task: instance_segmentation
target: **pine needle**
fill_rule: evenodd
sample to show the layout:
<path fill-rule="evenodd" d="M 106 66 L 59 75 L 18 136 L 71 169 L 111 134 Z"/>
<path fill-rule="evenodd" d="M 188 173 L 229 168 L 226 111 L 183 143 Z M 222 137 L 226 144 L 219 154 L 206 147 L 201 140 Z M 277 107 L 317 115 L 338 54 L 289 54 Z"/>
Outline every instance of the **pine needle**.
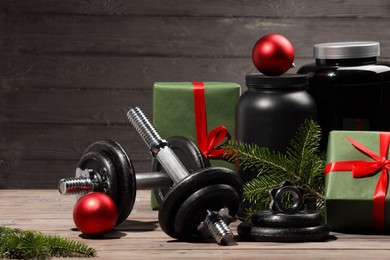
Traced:
<path fill-rule="evenodd" d="M 19 259 L 47 259 L 53 257 L 91 257 L 96 256 L 96 250 L 87 246 L 86 244 L 57 236 L 46 235 L 37 231 L 14 229 L 16 228 L 0 227 L 0 258 Z"/>
<path fill-rule="evenodd" d="M 270 199 L 269 190 L 279 185 L 283 180 L 287 180 L 304 189 L 304 202 L 307 209 L 316 209 L 322 211 L 324 202 L 324 181 L 323 170 L 325 163 L 324 156 L 320 154 L 319 145 L 321 138 L 321 130 L 319 125 L 312 120 L 305 120 L 299 128 L 296 134 L 290 143 L 285 154 L 272 151 L 265 147 L 259 147 L 254 144 L 248 144 L 231 140 L 223 148 L 228 151 L 225 155 L 228 160 L 233 161 L 238 160 L 243 169 L 257 173 L 257 177 L 250 181 L 244 184 L 244 200 L 249 201 L 250 205 L 247 214 L 256 211 L 265 210 L 269 208 Z"/>

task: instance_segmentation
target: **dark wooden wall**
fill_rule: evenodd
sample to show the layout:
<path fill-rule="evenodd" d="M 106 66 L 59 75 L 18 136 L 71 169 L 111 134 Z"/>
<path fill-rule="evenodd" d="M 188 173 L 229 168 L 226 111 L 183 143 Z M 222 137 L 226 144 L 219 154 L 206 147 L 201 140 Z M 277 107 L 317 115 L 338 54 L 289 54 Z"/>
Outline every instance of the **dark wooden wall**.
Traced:
<path fill-rule="evenodd" d="M 126 120 L 125 114 L 129 107 L 139 105 L 150 116 L 152 108 L 152 86 L 154 81 L 234 81 L 244 86 L 245 74 L 255 71 L 250 57 L 252 47 L 258 38 L 269 33 L 283 34 L 291 40 L 296 50 L 296 63 L 298 67 L 312 60 L 312 45 L 320 42 L 366 40 L 381 41 L 382 59 L 390 59 L 390 2 L 386 0 L 261 0 L 195 0 L 189 1 L 171 0 L 0 0 L 0 188 L 55 188 L 60 177 L 73 177 L 76 165 L 86 146 L 99 138 L 111 138 L 121 143 L 130 155 L 138 172 L 150 169 L 150 159 L 146 147 Z"/>

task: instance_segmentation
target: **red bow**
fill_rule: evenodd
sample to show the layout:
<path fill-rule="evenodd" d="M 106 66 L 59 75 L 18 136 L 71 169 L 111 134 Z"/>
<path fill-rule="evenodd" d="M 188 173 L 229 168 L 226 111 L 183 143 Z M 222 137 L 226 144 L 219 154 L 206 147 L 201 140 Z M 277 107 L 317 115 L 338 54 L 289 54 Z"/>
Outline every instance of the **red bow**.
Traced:
<path fill-rule="evenodd" d="M 199 148 L 206 157 L 212 159 L 222 159 L 224 156 L 225 150 L 219 148 L 218 144 L 222 142 L 225 138 L 230 139 L 230 135 L 227 130 L 225 126 L 219 126 L 215 128 L 208 133 L 207 132 L 206 104 L 205 100 L 204 87 L 204 82 L 192 82 L 194 91 L 194 108 L 195 116 L 196 132 L 196 136 Z"/>
<path fill-rule="evenodd" d="M 384 217 L 385 203 L 388 185 L 388 170 L 390 170 L 390 160 L 387 159 L 388 150 L 390 142 L 390 132 L 380 132 L 380 155 L 378 155 L 360 143 L 348 137 L 346 137 L 356 149 L 375 160 L 373 161 L 349 160 L 348 161 L 332 162 L 326 165 L 324 170 L 325 174 L 336 171 L 352 171 L 352 176 L 355 178 L 363 178 L 376 175 L 380 170 L 381 172 L 374 194 L 373 205 L 373 224 L 375 229 L 382 230 L 384 229 Z"/>

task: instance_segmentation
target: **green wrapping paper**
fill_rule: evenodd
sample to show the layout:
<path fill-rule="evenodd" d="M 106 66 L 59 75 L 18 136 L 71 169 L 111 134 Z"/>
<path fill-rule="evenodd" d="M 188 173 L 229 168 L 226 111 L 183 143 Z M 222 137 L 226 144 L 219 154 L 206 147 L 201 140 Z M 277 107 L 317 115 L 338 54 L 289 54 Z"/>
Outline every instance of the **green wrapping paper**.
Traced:
<path fill-rule="evenodd" d="M 194 87 L 192 82 L 155 82 L 153 92 L 153 124 L 163 139 L 173 136 L 185 136 L 197 144 L 197 140 L 194 103 Z M 204 82 L 204 93 L 206 109 L 207 127 L 207 133 L 221 125 L 226 127 L 231 137 L 234 137 L 235 121 L 235 108 L 239 98 L 241 90 L 240 85 L 235 83 L 219 82 Z M 211 159 L 210 161 L 212 166 L 219 166 L 234 169 L 234 164 L 221 160 Z M 152 198 L 152 208 L 157 209 L 158 207 L 153 195 Z"/>
<path fill-rule="evenodd" d="M 383 167 L 376 170 L 371 174 L 362 178 L 356 178 L 352 176 L 352 170 L 331 170 L 326 174 L 325 181 L 325 192 L 326 222 L 331 230 L 335 231 L 344 232 L 362 233 L 371 232 L 381 232 L 390 230 L 390 196 L 388 192 L 385 197 L 384 214 L 380 214 L 384 220 L 384 226 L 379 230 L 377 229 L 378 221 L 374 220 L 374 205 L 373 201 L 376 188 L 382 172 Z M 360 150 L 353 146 L 346 136 L 356 141 L 380 157 L 380 132 L 358 131 L 332 131 L 329 136 L 327 155 L 327 167 L 329 163 L 346 161 L 351 160 L 360 160 L 366 162 L 373 162 L 376 161 Z M 384 174 L 388 175 L 386 170 Z"/>

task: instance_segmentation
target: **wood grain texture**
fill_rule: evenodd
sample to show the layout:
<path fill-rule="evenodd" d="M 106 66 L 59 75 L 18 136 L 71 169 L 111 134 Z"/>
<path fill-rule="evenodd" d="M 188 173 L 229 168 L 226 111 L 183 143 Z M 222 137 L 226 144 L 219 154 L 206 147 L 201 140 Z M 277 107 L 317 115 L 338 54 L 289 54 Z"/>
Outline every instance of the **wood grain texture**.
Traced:
<path fill-rule="evenodd" d="M 75 89 L 36 90 L 10 91 L 0 96 L 1 111 L 0 114 L 0 120 L 5 123 L 30 123 L 35 124 L 39 123 L 48 124 L 98 124 L 102 125 L 123 124 L 129 124 L 127 119 L 126 114 L 130 107 L 139 106 L 143 108 L 147 114 L 151 116 L 152 100 L 152 91 L 150 87 L 148 91 L 129 91 L 123 90 L 119 91 L 108 89 L 98 91 L 94 90 L 87 90 L 81 91 Z"/>
<path fill-rule="evenodd" d="M 108 89 L 113 90 L 140 91 L 145 90 L 150 91 L 155 81 L 220 81 L 239 82 L 243 87 L 246 73 L 256 72 L 250 58 L 221 58 L 151 57 L 117 56 L 93 55 L 87 53 L 83 55 L 61 55 L 57 56 L 43 55 L 0 54 L 0 66 L 1 70 L 0 77 L 2 83 L 0 91 L 5 94 L 16 90 L 29 89 L 73 89 L 82 90 L 86 89 L 95 91 Z M 296 65 L 308 63 L 311 59 L 296 59 Z"/>
<path fill-rule="evenodd" d="M 12 160 L 2 159 L 0 162 L 0 189 L 8 189 L 11 187 L 21 189 L 41 188 L 45 189 L 46 188 L 55 189 L 58 187 L 58 183 L 61 178 L 74 177 L 78 161 L 78 160 L 57 161 L 55 160 Z"/>
<path fill-rule="evenodd" d="M 390 252 L 388 245 L 390 241 L 390 237 L 386 235 L 376 235 L 344 234 L 331 232 L 332 238 L 325 242 L 297 243 L 250 242 L 241 241 L 236 237 L 239 245 L 226 247 L 220 246 L 213 242 L 193 243 L 178 241 L 166 235 L 158 225 L 158 212 L 150 210 L 150 191 L 139 191 L 133 210 L 128 219 L 109 233 L 99 239 L 95 239 L 83 237 L 75 227 L 72 216 L 73 207 L 75 203 L 75 196 L 62 196 L 54 189 L 48 190 L 0 190 L 0 225 L 24 229 L 37 230 L 46 234 L 57 235 L 86 243 L 97 250 L 98 258 L 105 259 L 256 259 L 261 258 L 270 259 L 352 259 L 387 259 Z M 233 233 L 237 235 L 237 228 L 239 220 L 230 224 Z"/>
<path fill-rule="evenodd" d="M 128 155 L 137 173 L 138 172 L 147 172 L 151 170 L 151 156 L 147 147 L 132 127 L 128 126 L 105 126 L 83 125 L 45 125 L 37 124 L 15 125 L 7 125 L 1 124 L 0 129 L 0 189 L 5 188 L 52 188 L 56 187 L 58 182 L 61 178 L 74 176 L 77 163 L 88 146 L 94 142 L 101 139 L 111 139 L 116 141 L 121 145 Z"/>
<path fill-rule="evenodd" d="M 25 14 L 25 15 L 8 15 L 0 21 L 0 27 L 4 28 L 4 33 L 0 35 L 0 49 L 5 52 L 29 54 L 70 54 L 77 55 L 88 53 L 121 56 L 139 56 L 202 57 L 216 58 L 221 57 L 249 57 L 254 43 L 263 35 L 271 33 L 279 33 L 290 39 L 296 50 L 296 58 L 307 58 L 312 57 L 312 45 L 319 42 L 346 41 L 379 40 L 382 45 L 382 57 L 390 57 L 390 31 L 388 19 L 372 18 L 320 18 L 304 19 L 282 18 L 230 17 L 226 18 L 214 17 L 195 17 L 117 16 L 77 16 Z"/>
<path fill-rule="evenodd" d="M 79 160 L 85 149 L 93 142 L 106 138 L 114 140 L 121 144 L 130 157 L 136 160 L 147 160 L 151 158 L 147 147 L 131 125 L 117 126 L 106 126 L 84 125 L 79 124 L 73 125 L 48 125 L 40 124 L 10 125 L 2 124 L 0 127 L 1 132 L 0 139 L 0 158 L 12 161 L 25 160 Z"/>
<path fill-rule="evenodd" d="M 215 0 L 211 1 L 203 0 L 195 0 L 183 3 L 176 0 L 168 0 L 164 1 L 154 0 L 133 1 L 119 0 L 84 0 L 74 1 L 52 0 L 2 0 L 0 3 L 0 11 L 7 13 L 44 13 L 67 14 L 106 15 L 125 15 L 190 16 L 208 16 L 217 17 L 224 16 L 228 17 L 233 16 L 280 17 L 367 17 L 390 17 L 390 5 L 388 1 L 384 0 L 371 0 L 373 1 L 357 0 L 326 1 L 316 0 L 309 1 L 305 0 L 286 1 L 282 0 L 264 0 L 260 1 L 236 0 Z"/>

